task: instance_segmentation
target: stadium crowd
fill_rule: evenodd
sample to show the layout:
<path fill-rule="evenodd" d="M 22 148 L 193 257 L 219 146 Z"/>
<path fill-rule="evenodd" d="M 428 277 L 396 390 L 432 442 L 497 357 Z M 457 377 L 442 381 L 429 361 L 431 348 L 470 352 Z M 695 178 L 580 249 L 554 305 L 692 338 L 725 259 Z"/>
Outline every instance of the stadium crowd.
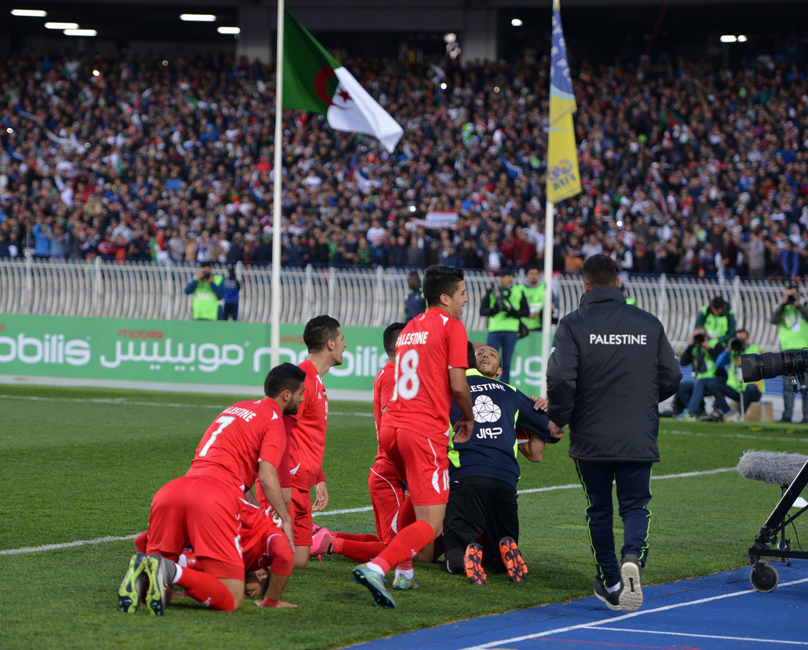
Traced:
<path fill-rule="evenodd" d="M 199 55 L 173 60 L 35 57 L 10 59 L 0 69 L 0 258 L 30 253 L 52 258 L 215 262 L 261 264 L 271 261 L 271 224 L 274 84 L 271 68 L 217 55 Z M 666 61 L 642 74 L 630 66 L 580 66 L 573 74 L 579 109 L 576 119 L 583 193 L 561 205 L 555 228 L 554 271 L 576 273 L 590 256 L 605 251 L 625 272 L 797 278 L 808 274 L 808 81 L 798 63 L 764 57 L 733 70 L 703 61 Z M 285 111 L 283 261 L 288 264 L 424 267 L 437 263 L 492 272 L 540 262 L 544 245 L 545 161 L 549 79 L 547 61 L 461 68 L 455 61 L 437 65 L 349 60 L 344 63 L 405 129 L 405 136 L 391 156 L 370 138 L 332 131 L 321 116 Z M 433 213 L 458 214 L 454 228 L 434 227 Z"/>

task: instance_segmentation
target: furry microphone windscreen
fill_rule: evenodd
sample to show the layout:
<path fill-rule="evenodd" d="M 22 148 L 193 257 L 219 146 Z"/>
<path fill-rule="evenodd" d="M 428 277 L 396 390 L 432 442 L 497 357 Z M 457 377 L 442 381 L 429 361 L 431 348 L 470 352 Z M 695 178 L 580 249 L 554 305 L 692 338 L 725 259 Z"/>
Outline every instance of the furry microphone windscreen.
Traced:
<path fill-rule="evenodd" d="M 808 460 L 808 456 L 781 452 L 755 451 L 747 451 L 742 457 L 737 467 L 738 472 L 745 478 L 762 481 L 783 487 L 788 487 Z"/>

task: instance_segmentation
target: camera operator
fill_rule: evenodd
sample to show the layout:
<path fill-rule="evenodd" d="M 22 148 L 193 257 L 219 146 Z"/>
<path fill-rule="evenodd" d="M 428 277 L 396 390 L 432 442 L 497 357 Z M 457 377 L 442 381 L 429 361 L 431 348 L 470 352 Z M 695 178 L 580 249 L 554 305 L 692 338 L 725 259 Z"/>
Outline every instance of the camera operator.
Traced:
<path fill-rule="evenodd" d="M 225 297 L 225 289 L 222 276 L 212 274 L 210 262 L 202 262 L 196 276 L 184 289 L 185 295 L 192 295 L 192 314 L 194 320 L 205 320 L 214 321 L 219 319 L 219 301 Z"/>
<path fill-rule="evenodd" d="M 503 374 L 502 381 L 509 384 L 511 362 L 516 343 L 519 337 L 520 326 L 526 330 L 526 326 L 522 325 L 521 318 L 529 316 L 530 312 L 524 286 L 513 283 L 513 271 L 505 268 L 500 271 L 498 281 L 493 284 L 482 300 L 479 315 L 488 317 L 488 335 L 486 343 L 501 353 Z"/>
<path fill-rule="evenodd" d="M 710 339 L 718 339 L 725 347 L 736 330 L 736 322 L 734 313 L 721 295 L 717 295 L 712 299 L 708 305 L 703 305 L 696 320 L 695 327 L 704 327 L 704 328 Z"/>
<path fill-rule="evenodd" d="M 679 363 L 683 366 L 692 365 L 694 376 L 693 380 L 685 380 L 681 382 L 676 396 L 685 406 L 684 410 L 675 417 L 682 420 L 694 420 L 702 408 L 703 397 L 707 388 L 711 381 L 720 381 L 725 382 L 725 378 L 717 376 L 716 360 L 726 347 L 717 339 L 710 339 L 703 326 L 696 326 L 688 347 L 682 355 Z"/>
<path fill-rule="evenodd" d="M 799 350 L 808 347 L 808 309 L 801 304 L 801 298 L 796 283 L 790 283 L 788 288 L 781 302 L 772 314 L 770 322 L 779 327 L 780 351 Z M 781 422 L 791 422 L 793 413 L 795 397 L 789 377 L 784 374 L 783 379 L 783 394 L 784 408 Z M 803 422 L 808 423 L 808 401 L 803 395 Z"/>
<path fill-rule="evenodd" d="M 550 356 L 547 373 L 549 431 L 554 436 L 559 428 L 570 423 L 569 455 L 573 459 L 588 502 L 586 521 L 596 564 L 595 595 L 611 610 L 636 611 L 642 604 L 641 569 L 647 561 L 650 512 L 647 507 L 651 499 L 650 482 L 652 464 L 659 461 L 658 437 L 659 425 L 658 404 L 674 394 L 681 379 L 681 372 L 661 323 L 654 315 L 625 303 L 614 261 L 606 255 L 596 253 L 583 266 L 584 293 L 579 308 L 561 319 Z M 615 555 L 612 493 L 614 481 L 624 530 L 620 565 Z"/>
<path fill-rule="evenodd" d="M 739 415 L 728 408 L 726 397 L 738 402 L 743 398 L 743 407 L 745 412 L 751 404 L 760 400 L 765 387 L 763 380 L 756 383 L 743 383 L 738 376 L 738 369 L 741 364 L 740 358 L 742 354 L 750 354 L 762 352 L 758 346 L 748 344 L 749 333 L 744 329 L 740 329 L 735 332 L 735 336 L 730 340 L 728 348 L 721 353 L 716 360 L 716 366 L 717 372 L 726 371 L 726 380 L 718 376 L 707 383 L 706 392 L 715 397 L 714 409 L 711 415 L 702 417 L 702 420 L 719 422 L 724 421 L 735 421 L 739 420 Z"/>

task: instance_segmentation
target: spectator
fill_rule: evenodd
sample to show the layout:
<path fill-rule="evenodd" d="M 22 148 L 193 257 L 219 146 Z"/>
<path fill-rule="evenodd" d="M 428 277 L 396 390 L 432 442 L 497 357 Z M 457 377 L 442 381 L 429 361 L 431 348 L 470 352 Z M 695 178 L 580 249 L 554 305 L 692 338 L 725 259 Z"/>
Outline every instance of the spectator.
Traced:
<path fill-rule="evenodd" d="M 224 302 L 222 314 L 222 320 L 227 320 L 238 321 L 239 297 L 241 285 L 236 275 L 235 267 L 231 266 L 227 266 L 228 276 L 223 282 L 224 292 Z"/>
<path fill-rule="evenodd" d="M 506 268 L 500 271 L 498 279 L 494 282 L 483 298 L 480 309 L 480 315 L 488 318 L 488 331 L 487 344 L 495 349 L 501 357 L 502 375 L 502 381 L 509 383 L 511 362 L 516 343 L 518 339 L 521 323 L 521 318 L 529 316 L 529 309 L 524 287 L 513 283 L 513 273 L 510 269 Z"/>
<path fill-rule="evenodd" d="M 409 323 L 412 319 L 421 314 L 426 310 L 426 303 L 421 286 L 420 277 L 417 271 L 411 270 L 408 276 L 408 285 L 409 291 L 405 300 L 405 323 Z"/>

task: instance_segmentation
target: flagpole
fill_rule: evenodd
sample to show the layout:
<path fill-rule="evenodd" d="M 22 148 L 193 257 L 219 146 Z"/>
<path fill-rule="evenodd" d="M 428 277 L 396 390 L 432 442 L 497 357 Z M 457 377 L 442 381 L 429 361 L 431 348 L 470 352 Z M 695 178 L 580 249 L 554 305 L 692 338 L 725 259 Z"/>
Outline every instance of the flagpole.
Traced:
<path fill-rule="evenodd" d="M 554 236 L 554 205 L 549 199 L 546 204 L 544 263 L 544 275 L 545 291 L 542 322 L 542 375 L 540 396 L 547 397 L 547 366 L 549 362 L 551 328 L 552 324 L 552 286 L 553 278 L 552 271 Z"/>
<path fill-rule="evenodd" d="M 278 0 L 277 19 L 276 82 L 275 130 L 274 141 L 274 166 L 272 248 L 271 303 L 271 367 L 277 366 L 279 362 L 280 332 L 280 308 L 281 286 L 280 278 L 281 264 L 281 234 L 282 220 L 281 216 L 282 206 L 281 196 L 282 182 L 282 148 L 283 130 L 282 126 L 283 100 L 283 62 L 284 40 L 284 0 Z"/>

